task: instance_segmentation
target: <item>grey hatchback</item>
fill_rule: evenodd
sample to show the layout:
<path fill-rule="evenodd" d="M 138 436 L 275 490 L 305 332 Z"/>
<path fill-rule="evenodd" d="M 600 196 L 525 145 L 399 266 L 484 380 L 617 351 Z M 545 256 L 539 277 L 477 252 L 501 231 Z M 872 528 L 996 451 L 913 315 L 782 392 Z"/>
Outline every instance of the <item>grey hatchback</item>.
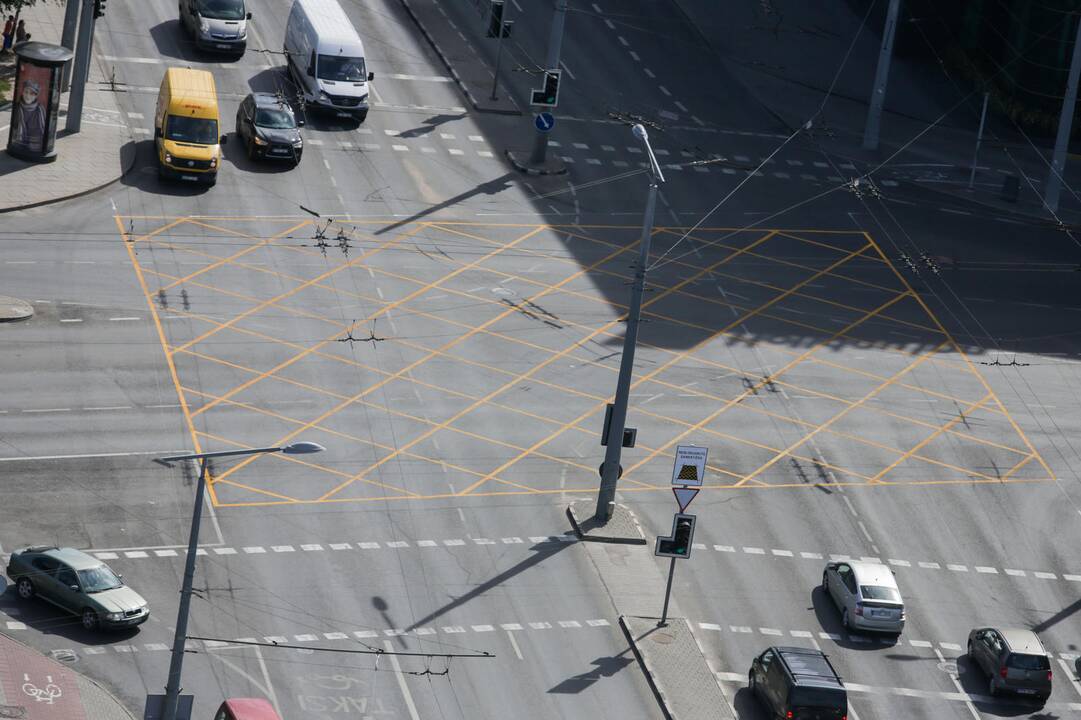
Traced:
<path fill-rule="evenodd" d="M 993 696 L 1003 691 L 1012 691 L 1020 694 L 1033 696 L 1042 701 L 1046 701 L 1052 690 L 1052 671 L 1048 655 L 1037 635 L 1028 629 L 998 628 L 977 628 L 970 632 L 967 645 L 969 658 L 982 668 L 989 675 L 989 694 Z"/>
<path fill-rule="evenodd" d="M 10 558 L 6 573 L 16 586 L 17 593 L 21 599 L 28 600 L 36 595 L 60 608 L 80 616 L 84 629 L 94 630 L 100 627 L 113 629 L 131 627 L 145 622 L 150 617 L 147 602 L 137 593 L 123 583 L 122 579 L 103 562 L 79 550 L 49 546 L 36 546 L 14 551 Z"/>

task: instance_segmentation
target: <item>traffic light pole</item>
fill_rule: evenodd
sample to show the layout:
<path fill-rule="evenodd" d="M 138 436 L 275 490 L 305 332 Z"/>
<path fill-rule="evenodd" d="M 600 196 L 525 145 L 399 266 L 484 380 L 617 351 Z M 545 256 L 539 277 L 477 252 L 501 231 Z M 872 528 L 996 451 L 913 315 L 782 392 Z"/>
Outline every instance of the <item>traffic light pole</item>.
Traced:
<path fill-rule="evenodd" d="M 867 150 L 877 150 L 879 142 L 880 127 L 892 54 L 893 45 L 900 5 L 900 0 L 890 0 L 887 15 L 876 73 L 875 82 L 870 100 L 862 147 Z"/>
<path fill-rule="evenodd" d="M 71 89 L 69 97 L 67 117 L 65 129 L 69 133 L 78 133 L 81 128 L 81 118 L 86 84 L 88 79 L 91 51 L 95 21 L 95 0 L 82 0 L 78 33 L 78 38 L 74 63 Z"/>
<path fill-rule="evenodd" d="M 674 574 L 674 569 L 676 565 L 676 558 L 672 557 L 670 560 L 670 566 L 663 606 L 662 616 L 657 626 L 659 627 L 663 627 L 667 625 L 667 616 Z"/>
<path fill-rule="evenodd" d="M 1069 139 L 1071 132 L 1078 91 L 1079 74 L 1081 74 L 1081 18 L 1078 18 L 1078 26 L 1062 109 L 1058 125 L 1057 135 L 1049 174 L 1045 189 L 1045 204 L 1052 213 L 1057 213 Z"/>
<path fill-rule="evenodd" d="M 562 39 L 568 0 L 556 0 L 556 6 L 550 33 L 545 69 L 559 69 L 561 43 Z M 544 165 L 548 143 L 548 133 L 536 129 L 534 144 L 530 158 L 530 165 Z"/>
<path fill-rule="evenodd" d="M 74 51 L 78 23 L 79 7 L 82 0 L 66 0 L 66 6 L 62 32 L 61 45 Z M 64 93 L 69 90 L 73 64 L 73 62 L 67 62 L 63 68 L 61 88 Z"/>
<path fill-rule="evenodd" d="M 605 458 L 601 468 L 601 481 L 595 513 L 595 521 L 603 526 L 610 519 L 615 499 L 626 419 L 645 279 L 649 258 L 656 201 L 659 185 L 665 181 L 648 140 L 648 135 L 643 125 L 637 124 L 633 128 L 634 135 L 645 144 L 651 168 L 651 181 L 640 241 L 640 250 L 626 323 L 627 323 L 615 396 L 608 433 Z"/>

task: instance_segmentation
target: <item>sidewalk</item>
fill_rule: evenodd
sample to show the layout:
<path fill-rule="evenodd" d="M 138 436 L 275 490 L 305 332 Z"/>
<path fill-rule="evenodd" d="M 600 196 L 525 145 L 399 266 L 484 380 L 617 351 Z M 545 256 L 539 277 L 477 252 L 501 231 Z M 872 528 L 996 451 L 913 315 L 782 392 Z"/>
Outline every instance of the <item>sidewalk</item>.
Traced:
<path fill-rule="evenodd" d="M 89 193 L 115 182 L 135 163 L 135 140 L 119 105 L 117 95 L 104 89 L 96 65 L 92 62 L 84 103 L 81 132 L 74 135 L 65 135 L 67 95 L 62 96 L 56 143 L 57 158 L 55 162 L 42 164 L 26 162 L 8 155 L 6 150 L 0 150 L 0 213 L 58 202 Z M 20 17 L 25 19 L 33 40 L 59 44 L 61 39 L 64 8 L 51 3 L 39 3 L 22 11 Z M 11 118 L 11 102 L 0 102 L 0 141 L 6 146 Z M 9 52 L 0 59 L 0 77 L 12 72 L 16 56 Z"/>
<path fill-rule="evenodd" d="M 133 717 L 113 695 L 93 681 L 73 671 L 68 667 L 0 633 L 0 718 L 17 718 L 21 720 L 133 720 Z"/>

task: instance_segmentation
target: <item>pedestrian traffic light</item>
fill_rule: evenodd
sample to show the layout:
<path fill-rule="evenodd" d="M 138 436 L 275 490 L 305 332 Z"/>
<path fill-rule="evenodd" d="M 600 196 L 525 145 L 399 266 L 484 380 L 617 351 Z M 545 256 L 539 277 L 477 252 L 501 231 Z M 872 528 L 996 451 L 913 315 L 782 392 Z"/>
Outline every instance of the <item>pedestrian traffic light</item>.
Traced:
<path fill-rule="evenodd" d="M 105 13 L 105 0 L 94 0 L 94 18 L 103 17 Z"/>
<path fill-rule="evenodd" d="M 487 32 L 487 37 L 491 38 L 495 38 L 499 37 L 500 29 L 503 25 L 504 0 L 491 0 L 491 5 L 489 17 L 489 22 Z"/>
<path fill-rule="evenodd" d="M 675 513 L 673 520 L 673 527 L 671 536 L 661 536 L 657 537 L 656 555 L 677 558 L 686 558 L 690 556 L 696 519 L 695 515 L 680 513 Z"/>
<path fill-rule="evenodd" d="M 531 104 L 537 106 L 556 107 L 558 103 L 558 93 L 561 70 L 557 69 L 545 70 L 544 85 L 543 90 L 536 90 L 532 91 Z"/>

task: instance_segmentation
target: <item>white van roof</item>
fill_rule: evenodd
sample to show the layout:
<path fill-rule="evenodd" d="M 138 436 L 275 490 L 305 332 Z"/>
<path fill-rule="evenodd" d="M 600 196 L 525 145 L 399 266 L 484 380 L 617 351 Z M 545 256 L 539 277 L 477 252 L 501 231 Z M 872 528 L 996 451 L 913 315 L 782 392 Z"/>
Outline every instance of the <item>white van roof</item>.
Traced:
<path fill-rule="evenodd" d="M 295 4 L 299 6 L 310 23 L 319 39 L 320 49 L 335 45 L 354 46 L 362 46 L 362 42 L 352 23 L 337 0 L 294 0 Z"/>

